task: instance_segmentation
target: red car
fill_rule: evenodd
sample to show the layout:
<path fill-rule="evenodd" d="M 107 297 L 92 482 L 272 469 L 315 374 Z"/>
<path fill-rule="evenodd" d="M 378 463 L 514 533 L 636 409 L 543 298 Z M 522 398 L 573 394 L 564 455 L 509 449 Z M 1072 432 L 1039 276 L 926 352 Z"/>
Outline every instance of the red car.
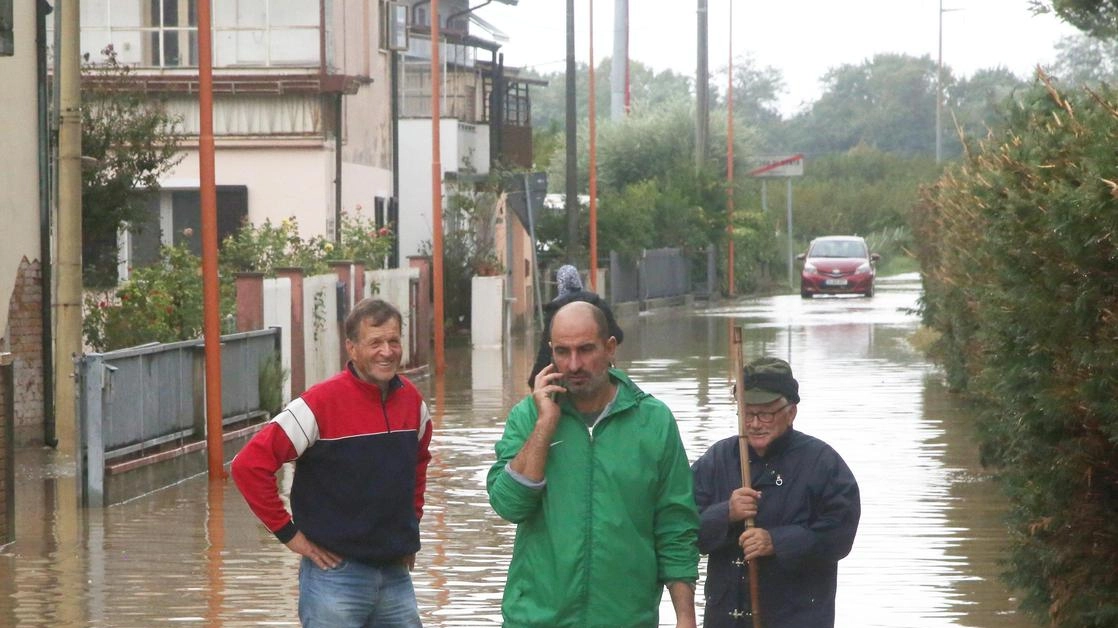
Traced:
<path fill-rule="evenodd" d="M 808 298 L 820 294 L 861 294 L 871 298 L 874 294 L 875 264 L 880 258 L 879 254 L 869 252 L 865 239 L 855 236 L 827 236 L 814 239 L 810 244 L 807 253 L 796 256 L 804 263 L 801 276 L 801 297 Z"/>

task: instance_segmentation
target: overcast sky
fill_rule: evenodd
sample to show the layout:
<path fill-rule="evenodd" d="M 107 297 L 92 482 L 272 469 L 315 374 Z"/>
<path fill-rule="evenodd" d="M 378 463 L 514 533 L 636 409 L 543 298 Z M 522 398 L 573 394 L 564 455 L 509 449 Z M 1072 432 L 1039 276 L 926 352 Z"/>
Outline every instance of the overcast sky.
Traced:
<path fill-rule="evenodd" d="M 755 0 L 735 2 L 733 9 L 733 54 L 752 56 L 761 67 L 771 66 L 782 71 L 787 92 L 779 102 L 783 114 L 793 113 L 820 95 L 820 79 L 829 68 L 845 64 L 858 64 L 878 53 L 901 53 L 937 59 L 939 0 Z M 943 0 L 943 63 L 960 76 L 969 76 L 979 69 L 1003 66 L 1021 76 L 1030 76 L 1034 66 L 1055 60 L 1054 44 L 1062 37 L 1078 32 L 1050 15 L 1032 16 L 1026 0 Z M 566 0 L 519 0 L 517 7 L 493 3 L 476 12 L 510 37 L 502 48 L 507 66 L 534 67 L 541 72 L 563 71 L 565 55 Z M 669 69 L 693 76 L 696 64 L 696 0 L 629 0 L 630 24 L 630 58 L 660 70 Z M 723 71 L 729 62 L 730 0 L 708 0 L 709 24 L 709 67 L 713 73 Z M 615 0 L 594 0 L 594 56 L 599 60 L 612 55 Z M 589 58 L 588 0 L 576 0 L 576 58 L 583 63 Z"/>

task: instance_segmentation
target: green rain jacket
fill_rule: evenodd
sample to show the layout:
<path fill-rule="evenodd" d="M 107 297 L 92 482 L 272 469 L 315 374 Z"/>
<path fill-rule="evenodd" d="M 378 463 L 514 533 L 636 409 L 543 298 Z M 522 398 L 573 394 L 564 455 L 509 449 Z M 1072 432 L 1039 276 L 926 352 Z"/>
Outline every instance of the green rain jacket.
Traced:
<path fill-rule="evenodd" d="M 698 575 L 698 515 L 693 495 L 692 476 L 674 417 L 665 404 L 637 388 L 620 370 L 609 369 L 619 391 L 609 411 L 590 429 L 568 400 L 560 399 L 561 412 L 545 470 L 545 487 L 529 488 L 510 474 L 505 466 L 516 456 L 536 425 L 537 411 L 530 396 L 512 408 L 503 436 L 495 445 L 497 460 L 488 473 L 487 484 L 491 504 L 498 515 L 518 526 L 502 607 L 504 625 L 508 628 L 578 626 L 656 626 L 663 585 L 675 581 L 696 582 Z"/>

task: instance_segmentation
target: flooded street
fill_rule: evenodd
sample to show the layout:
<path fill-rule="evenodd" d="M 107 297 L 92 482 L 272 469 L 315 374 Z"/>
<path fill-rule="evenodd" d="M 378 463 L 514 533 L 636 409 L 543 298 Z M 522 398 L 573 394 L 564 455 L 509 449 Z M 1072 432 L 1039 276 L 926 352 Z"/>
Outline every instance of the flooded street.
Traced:
<path fill-rule="evenodd" d="M 854 628 L 1027 628 L 1034 625 L 1014 611 L 1015 603 L 998 577 L 1005 539 L 1001 519 L 1006 504 L 979 465 L 969 409 L 945 390 L 938 372 L 906 342 L 919 320 L 910 312 L 920 294 L 916 276 L 880 279 L 875 298 L 801 300 L 798 294 L 732 302 L 690 312 L 662 311 L 620 320 L 626 337 L 618 352 L 619 363 L 641 387 L 666 402 L 675 412 L 691 461 L 714 442 L 737 431 L 728 340 L 732 324 L 744 325 L 746 360 L 766 354 L 789 359 L 800 382 L 802 400 L 795 426 L 832 444 L 852 468 L 861 486 L 864 513 L 853 551 L 839 566 L 838 626 Z M 211 484 L 204 476 L 119 506 L 87 511 L 76 509 L 72 465 L 51 451 L 22 451 L 17 459 L 17 542 L 0 549 L 0 626 L 225 626 L 297 626 L 296 558 L 254 519 L 230 480 Z M 500 602 L 514 531 L 489 508 L 484 482 L 507 409 L 523 395 L 536 344 L 528 338 L 504 349 L 449 349 L 447 382 L 417 381 L 433 406 L 436 427 L 421 550 L 414 575 L 424 624 L 435 627 L 500 625 Z M 661 625 L 675 625 L 666 595 L 661 610 Z"/>

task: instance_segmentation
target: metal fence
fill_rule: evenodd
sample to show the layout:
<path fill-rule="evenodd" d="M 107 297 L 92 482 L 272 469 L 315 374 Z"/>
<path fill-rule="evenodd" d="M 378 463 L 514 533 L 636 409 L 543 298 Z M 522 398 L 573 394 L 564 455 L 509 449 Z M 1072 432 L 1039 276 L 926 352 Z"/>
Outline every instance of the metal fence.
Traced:
<path fill-rule="evenodd" d="M 205 381 L 204 342 L 200 339 L 166 344 L 155 343 L 111 352 L 87 354 L 78 359 L 80 424 L 83 450 L 85 455 L 84 486 L 86 502 L 100 504 L 103 494 L 105 464 L 119 458 L 154 451 L 168 443 L 197 441 L 205 438 Z M 261 409 L 259 383 L 260 373 L 266 361 L 279 355 L 280 330 L 274 328 L 223 336 L 221 350 L 223 424 L 227 425 L 267 414 Z"/>
<path fill-rule="evenodd" d="M 610 303 L 616 303 L 663 298 L 686 295 L 692 293 L 690 262 L 682 251 L 676 248 L 646 249 L 637 260 L 626 260 L 615 252 L 610 252 Z"/>

